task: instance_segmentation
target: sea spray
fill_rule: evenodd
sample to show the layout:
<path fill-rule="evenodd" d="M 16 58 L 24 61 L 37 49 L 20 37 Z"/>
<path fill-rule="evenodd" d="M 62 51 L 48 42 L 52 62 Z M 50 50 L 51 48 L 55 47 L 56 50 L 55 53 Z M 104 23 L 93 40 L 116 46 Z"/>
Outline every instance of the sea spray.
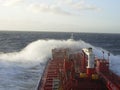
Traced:
<path fill-rule="evenodd" d="M 30 61 L 39 62 L 43 62 L 47 59 L 51 57 L 51 50 L 54 48 L 70 48 L 74 50 L 74 51 L 79 49 L 82 48 L 88 47 L 92 47 L 92 45 L 88 44 L 81 40 L 79 41 L 63 40 L 39 40 L 35 41 L 29 44 L 23 49 L 19 52 L 5 53 L 0 54 L 0 60 L 3 60 L 15 62 L 32 62 Z"/>

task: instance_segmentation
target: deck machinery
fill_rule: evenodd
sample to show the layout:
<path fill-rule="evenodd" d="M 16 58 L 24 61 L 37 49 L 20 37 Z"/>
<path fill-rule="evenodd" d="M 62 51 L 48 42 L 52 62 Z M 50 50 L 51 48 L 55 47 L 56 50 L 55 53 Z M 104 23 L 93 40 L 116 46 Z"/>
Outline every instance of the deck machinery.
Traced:
<path fill-rule="evenodd" d="M 39 83 L 37 90 L 120 90 L 120 77 L 114 73 L 109 69 L 109 60 L 104 59 L 104 57 L 101 59 L 96 58 L 94 53 L 93 52 L 92 48 L 82 49 L 78 52 L 74 52 L 74 53 L 68 48 L 56 48 L 52 50 L 52 57 L 48 62 L 46 66 L 43 74 Z M 109 54 L 108 55 L 109 57 Z"/>

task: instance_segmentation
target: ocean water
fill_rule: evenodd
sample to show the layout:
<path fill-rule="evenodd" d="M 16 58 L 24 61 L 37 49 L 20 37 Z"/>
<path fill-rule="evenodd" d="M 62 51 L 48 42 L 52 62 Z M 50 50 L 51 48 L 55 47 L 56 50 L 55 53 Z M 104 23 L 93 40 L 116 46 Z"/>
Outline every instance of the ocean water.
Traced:
<path fill-rule="evenodd" d="M 74 41 L 69 40 L 71 33 L 49 32 L 0 32 L 0 90 L 36 90 L 36 88 L 40 79 L 47 61 L 51 56 L 51 50 L 52 48 L 63 47 L 68 47 L 75 51 L 79 50 L 81 48 L 85 48 L 92 47 L 94 51 L 95 54 L 100 58 L 102 58 L 102 51 L 105 51 L 105 56 L 106 60 L 108 58 L 107 53 L 109 52 L 111 53 L 110 60 L 110 69 L 117 74 L 120 75 L 120 34 L 107 34 L 87 33 L 74 33 Z"/>

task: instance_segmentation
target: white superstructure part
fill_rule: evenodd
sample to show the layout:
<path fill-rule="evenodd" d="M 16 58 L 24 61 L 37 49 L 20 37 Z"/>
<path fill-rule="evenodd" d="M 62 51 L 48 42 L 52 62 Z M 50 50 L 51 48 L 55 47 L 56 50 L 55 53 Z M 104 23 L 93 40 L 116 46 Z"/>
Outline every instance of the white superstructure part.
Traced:
<path fill-rule="evenodd" d="M 89 49 L 83 49 L 83 50 L 88 57 L 88 63 L 87 68 L 94 68 L 95 66 L 95 56 L 93 52 L 92 53 L 92 48 L 87 48 Z"/>

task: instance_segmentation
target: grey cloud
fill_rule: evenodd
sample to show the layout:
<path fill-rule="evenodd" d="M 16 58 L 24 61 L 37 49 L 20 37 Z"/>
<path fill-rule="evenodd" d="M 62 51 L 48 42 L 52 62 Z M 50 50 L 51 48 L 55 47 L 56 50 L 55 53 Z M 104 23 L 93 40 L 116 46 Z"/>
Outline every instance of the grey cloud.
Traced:
<path fill-rule="evenodd" d="M 23 2 L 25 0 L 3 0 L 1 1 L 3 6 L 14 6 L 19 4 Z"/>
<path fill-rule="evenodd" d="M 50 5 L 43 3 L 39 3 L 41 4 L 31 4 L 30 7 L 31 8 L 33 12 L 42 12 L 40 11 L 44 12 L 48 12 L 62 14 L 70 14 L 70 13 L 61 9 L 62 8 L 56 5 Z"/>

